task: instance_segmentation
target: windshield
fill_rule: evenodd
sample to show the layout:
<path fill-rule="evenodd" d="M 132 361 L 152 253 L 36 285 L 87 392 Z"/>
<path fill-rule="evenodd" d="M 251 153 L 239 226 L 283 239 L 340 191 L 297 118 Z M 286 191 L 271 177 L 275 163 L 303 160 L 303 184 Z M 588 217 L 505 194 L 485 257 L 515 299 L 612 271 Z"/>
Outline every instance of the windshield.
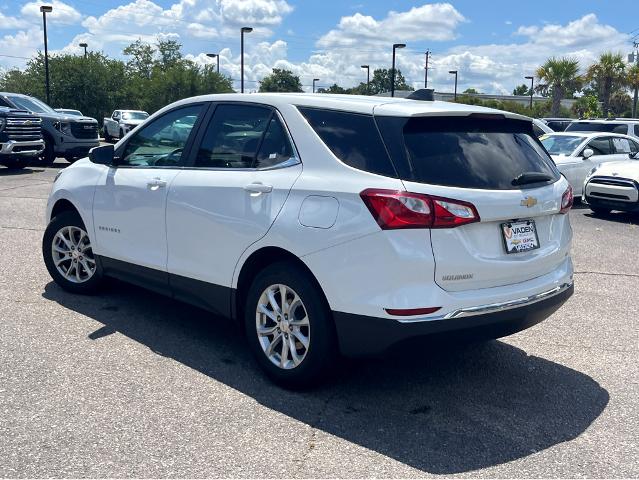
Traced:
<path fill-rule="evenodd" d="M 584 138 L 577 136 L 564 136 L 546 135 L 540 139 L 547 151 L 552 155 L 571 155 L 577 147 L 583 142 Z"/>
<path fill-rule="evenodd" d="M 77 110 L 73 110 L 61 109 L 59 112 L 70 115 L 77 116 L 82 116 L 82 114 L 81 112 Z"/>
<path fill-rule="evenodd" d="M 44 103 L 37 99 L 32 97 L 8 96 L 8 97 L 18 108 L 30 111 L 36 113 L 48 113 L 59 114 L 56 111 Z"/>
<path fill-rule="evenodd" d="M 387 145 L 403 179 L 429 184 L 467 188 L 505 190 L 521 188 L 521 179 L 539 179 L 537 183 L 552 183 L 560 177 L 552 160 L 544 150 L 532 132 L 531 123 L 517 120 L 499 119 L 440 117 L 415 117 L 407 120 L 389 117 L 378 117 L 378 123 Z M 408 169 L 401 167 L 402 162 L 396 160 L 400 155 L 406 157 Z"/>
<path fill-rule="evenodd" d="M 124 112 L 122 115 L 122 119 L 127 120 L 142 120 L 147 119 L 149 115 L 145 112 Z"/>

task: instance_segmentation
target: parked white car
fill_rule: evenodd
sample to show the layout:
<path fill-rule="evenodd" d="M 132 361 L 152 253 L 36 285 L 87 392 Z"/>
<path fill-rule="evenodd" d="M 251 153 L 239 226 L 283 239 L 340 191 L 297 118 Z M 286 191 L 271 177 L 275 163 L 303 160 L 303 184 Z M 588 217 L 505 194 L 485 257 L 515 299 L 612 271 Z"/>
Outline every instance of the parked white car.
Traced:
<path fill-rule="evenodd" d="M 576 196 L 582 196 L 584 181 L 594 167 L 606 162 L 625 160 L 639 152 L 639 143 L 633 138 L 625 135 L 587 132 L 557 132 L 549 135 L 542 136 L 540 140 L 555 162 L 559 170 L 568 180 L 572 186 Z"/>
<path fill-rule="evenodd" d="M 533 130 L 536 136 L 540 137 L 546 134 L 554 133 L 554 131 L 543 121 L 539 119 L 532 119 L 533 125 Z"/>
<path fill-rule="evenodd" d="M 53 279 L 66 290 L 81 293 L 96 291 L 104 276 L 116 276 L 242 322 L 255 359 L 271 378 L 290 386 L 309 385 L 335 367 L 339 354 L 358 355 L 380 352 L 406 339 L 447 332 L 478 339 L 505 336 L 540 322 L 556 310 L 573 293 L 573 269 L 570 254 L 572 232 L 567 214 L 572 204 L 572 190 L 534 135 L 531 120 L 515 114 L 462 104 L 362 96 L 285 94 L 224 94 L 188 98 L 165 107 L 115 145 L 96 147 L 88 158 L 60 172 L 47 204 L 47 226 L 43 240 L 43 258 Z M 188 135 L 174 136 L 176 126 L 191 126 Z"/>
<path fill-rule="evenodd" d="M 587 178 L 584 185 L 584 199 L 595 214 L 606 214 L 614 210 L 629 212 L 639 212 L 639 153 L 631 159 L 623 161 L 606 163 L 593 168 Z"/>
<path fill-rule="evenodd" d="M 131 130 L 146 120 L 150 116 L 147 112 L 135 110 L 115 110 L 110 117 L 105 117 L 103 120 L 103 134 L 106 142 L 110 142 L 112 139 L 117 138 L 121 139 Z"/>
<path fill-rule="evenodd" d="M 593 119 L 591 120 L 575 120 L 566 127 L 565 132 L 591 132 L 614 133 L 632 136 L 633 138 L 639 139 L 639 120 L 633 119 Z"/>

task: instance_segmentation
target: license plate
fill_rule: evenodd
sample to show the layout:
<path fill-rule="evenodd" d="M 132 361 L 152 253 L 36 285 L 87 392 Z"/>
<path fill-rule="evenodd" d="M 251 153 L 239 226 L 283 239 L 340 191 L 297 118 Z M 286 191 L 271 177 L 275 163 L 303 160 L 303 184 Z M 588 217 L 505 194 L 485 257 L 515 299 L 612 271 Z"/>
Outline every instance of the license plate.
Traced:
<path fill-rule="evenodd" d="M 508 254 L 519 253 L 539 248 L 539 241 L 534 220 L 525 220 L 516 222 L 502 223 L 501 227 L 504 241 L 504 245 Z"/>

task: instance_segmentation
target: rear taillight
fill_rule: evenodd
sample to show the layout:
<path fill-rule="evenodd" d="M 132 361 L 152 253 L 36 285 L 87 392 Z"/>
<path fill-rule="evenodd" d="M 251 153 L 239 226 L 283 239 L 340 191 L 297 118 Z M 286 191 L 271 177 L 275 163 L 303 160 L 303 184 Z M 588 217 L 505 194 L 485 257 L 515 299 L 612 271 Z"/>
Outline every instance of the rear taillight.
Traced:
<path fill-rule="evenodd" d="M 475 207 L 470 203 L 462 201 L 422 194 L 400 191 L 376 189 L 367 189 L 359 194 L 380 227 L 384 230 L 413 228 L 450 228 L 479 221 L 480 217 Z"/>
<path fill-rule="evenodd" d="M 561 201 L 561 208 L 559 213 L 563 214 L 568 213 L 572 206 L 573 206 L 574 198 L 572 186 L 569 185 L 565 192 L 563 193 Z"/>

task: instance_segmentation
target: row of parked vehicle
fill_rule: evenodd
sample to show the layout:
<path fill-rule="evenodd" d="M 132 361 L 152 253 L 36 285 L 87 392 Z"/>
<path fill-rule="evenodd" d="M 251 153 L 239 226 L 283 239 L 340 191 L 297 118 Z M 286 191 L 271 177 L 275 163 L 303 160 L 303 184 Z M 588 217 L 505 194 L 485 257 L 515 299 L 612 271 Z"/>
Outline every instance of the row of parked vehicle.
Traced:
<path fill-rule="evenodd" d="M 595 119 L 581 120 L 559 119 L 543 119 L 547 126 L 553 126 L 562 131 L 544 133 L 539 136 L 542 143 L 554 161 L 558 169 L 567 179 L 573 188 L 575 195 L 585 200 L 595 214 L 606 214 L 613 210 L 632 212 L 639 210 L 639 119 Z"/>

